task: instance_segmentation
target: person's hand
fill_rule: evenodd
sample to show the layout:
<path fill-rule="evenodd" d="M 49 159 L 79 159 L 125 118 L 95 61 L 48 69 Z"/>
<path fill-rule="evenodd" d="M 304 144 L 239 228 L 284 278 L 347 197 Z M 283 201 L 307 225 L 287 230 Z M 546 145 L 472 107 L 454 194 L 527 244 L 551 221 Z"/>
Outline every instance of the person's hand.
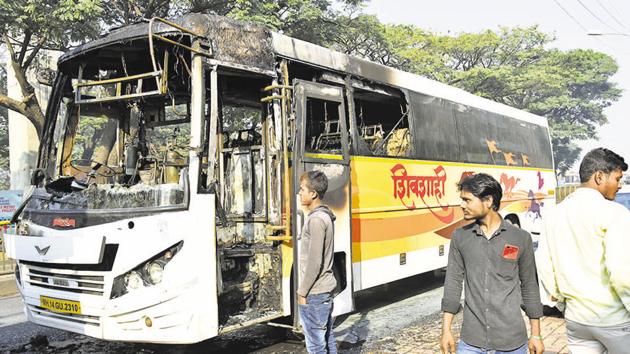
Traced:
<path fill-rule="evenodd" d="M 445 331 L 443 329 L 442 334 L 440 340 L 440 346 L 442 354 L 448 354 L 450 353 L 455 354 L 456 352 L 456 348 L 454 339 L 451 330 Z"/>
<path fill-rule="evenodd" d="M 303 305 L 307 305 L 307 302 L 306 297 L 304 297 L 298 294 L 297 296 L 298 304 Z"/>
<path fill-rule="evenodd" d="M 538 338 L 530 338 L 528 344 L 529 352 L 532 354 L 541 354 L 543 353 L 545 348 L 542 340 Z"/>

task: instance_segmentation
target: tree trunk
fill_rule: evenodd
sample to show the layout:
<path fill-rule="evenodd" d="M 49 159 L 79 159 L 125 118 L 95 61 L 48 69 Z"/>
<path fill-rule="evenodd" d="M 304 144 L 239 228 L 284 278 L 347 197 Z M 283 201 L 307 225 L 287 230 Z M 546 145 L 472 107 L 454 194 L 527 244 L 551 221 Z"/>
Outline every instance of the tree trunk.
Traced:
<path fill-rule="evenodd" d="M 11 63 L 16 79 L 19 83 L 23 98 L 22 97 L 23 110 L 18 112 L 25 116 L 34 126 L 39 139 L 42 136 L 45 118 L 38 100 L 35 94 L 35 91 L 33 87 L 27 80 L 25 70 L 11 57 Z M 9 109 L 13 109 L 11 107 L 5 106 Z"/>
<path fill-rule="evenodd" d="M 10 64 L 16 79 L 20 87 L 22 95 L 21 101 L 12 99 L 5 95 L 0 95 L 0 105 L 23 115 L 34 125 L 39 139 L 41 139 L 43 132 L 45 118 L 33 87 L 28 81 L 26 77 L 26 72 L 32 61 L 41 48 L 44 42 L 41 39 L 32 50 L 26 61 L 22 64 L 25 57 L 29 45 L 23 45 L 20 53 L 15 53 L 13 46 L 8 36 L 4 34 L 4 41 L 9 52 Z"/>

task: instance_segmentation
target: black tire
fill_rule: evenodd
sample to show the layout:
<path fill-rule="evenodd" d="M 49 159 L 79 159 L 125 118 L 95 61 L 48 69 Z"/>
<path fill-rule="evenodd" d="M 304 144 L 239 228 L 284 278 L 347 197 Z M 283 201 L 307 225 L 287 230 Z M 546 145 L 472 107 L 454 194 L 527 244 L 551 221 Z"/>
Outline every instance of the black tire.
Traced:
<path fill-rule="evenodd" d="M 521 225 L 518 216 L 517 216 L 514 214 L 508 214 L 504 219 L 513 225 L 519 228 L 521 228 Z"/>

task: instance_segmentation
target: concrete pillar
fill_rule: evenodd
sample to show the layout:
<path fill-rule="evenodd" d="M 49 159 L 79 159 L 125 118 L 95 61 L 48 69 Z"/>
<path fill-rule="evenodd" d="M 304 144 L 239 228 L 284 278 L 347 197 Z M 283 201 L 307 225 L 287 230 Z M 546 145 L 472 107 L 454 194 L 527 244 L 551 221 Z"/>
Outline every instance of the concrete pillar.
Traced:
<path fill-rule="evenodd" d="M 37 166 L 37 156 L 39 145 L 39 140 L 35 128 L 26 117 L 16 112 L 9 110 L 9 128 L 10 188 L 13 190 L 24 190 L 30 183 L 30 178 L 32 170 Z M 35 78 L 35 72 L 29 72 L 27 76 L 28 80 L 32 84 L 43 111 L 45 113 L 48 100 L 51 92 L 51 88 L 47 86 L 39 84 Z M 22 100 L 21 90 L 17 81 L 11 65 L 7 63 L 7 88 L 8 96 L 17 100 Z M 56 61 L 59 54 L 51 53 L 46 53 L 45 60 L 51 68 L 56 69 Z"/>

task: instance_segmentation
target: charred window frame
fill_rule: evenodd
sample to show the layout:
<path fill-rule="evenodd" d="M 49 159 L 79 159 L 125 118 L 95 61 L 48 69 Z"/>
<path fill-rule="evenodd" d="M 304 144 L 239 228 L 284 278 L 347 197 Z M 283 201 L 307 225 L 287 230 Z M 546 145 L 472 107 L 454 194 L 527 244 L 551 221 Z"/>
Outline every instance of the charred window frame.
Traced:
<path fill-rule="evenodd" d="M 117 161 L 103 157 L 97 162 L 114 161 L 107 169 L 111 175 L 113 170 L 116 177 L 107 181 L 132 185 L 141 181 L 155 183 L 178 183 L 180 172 L 188 166 L 187 155 L 189 151 L 190 139 L 191 64 L 189 53 L 182 47 L 161 43 L 155 46 L 154 54 L 159 58 L 156 77 L 145 77 L 146 70 L 152 66 L 150 58 L 146 55 L 150 48 L 145 37 L 116 43 L 99 49 L 83 53 L 61 63 L 60 70 L 67 77 L 71 77 L 64 91 L 64 96 L 69 97 L 74 104 L 68 116 L 60 174 L 70 175 L 78 170 L 69 166 L 73 158 L 71 152 L 74 136 L 79 130 L 79 119 L 92 113 L 102 117 L 108 115 L 118 119 L 118 126 L 110 131 L 108 135 L 115 135 L 111 153 L 117 157 Z M 95 165 L 82 156 L 84 166 Z M 186 38 L 174 34 L 175 39 L 187 42 Z M 99 110 L 117 111 L 114 115 L 97 111 Z"/>
<path fill-rule="evenodd" d="M 217 193 L 217 221 L 223 225 L 231 221 L 267 221 L 266 161 L 264 123 L 268 116 L 267 105 L 260 102 L 264 94 L 262 89 L 271 84 L 271 78 L 255 73 L 235 70 L 223 67 L 214 68 L 207 65 L 206 70 L 208 79 L 206 83 L 206 108 L 204 154 L 202 168 L 203 174 L 201 178 L 202 193 Z M 217 99 L 217 116 L 216 131 L 211 127 L 213 99 Z M 217 69 L 217 93 L 212 92 L 212 69 Z M 214 134 L 216 151 L 210 151 L 213 147 L 211 140 Z M 214 172 L 208 172 L 208 165 L 214 166 Z M 215 165 L 208 163 L 214 158 L 218 159 Z"/>
<path fill-rule="evenodd" d="M 353 135 L 356 142 L 353 146 L 357 154 L 367 156 L 389 157 L 410 158 L 413 154 L 413 141 L 412 126 L 410 118 L 410 110 L 405 92 L 389 87 L 378 87 L 361 83 L 353 79 L 353 90 L 352 95 L 354 110 L 354 118 L 356 130 Z"/>
<path fill-rule="evenodd" d="M 143 173 L 149 176 L 140 175 L 140 178 L 146 178 L 161 183 L 178 183 L 182 171 L 189 166 L 190 139 L 191 133 L 191 98 L 190 94 L 180 94 L 176 96 L 172 95 L 167 96 L 165 100 L 154 101 L 151 105 L 140 109 L 143 113 L 142 117 L 144 123 L 141 129 L 141 135 L 147 147 L 145 153 L 148 158 L 143 169 Z M 153 174 L 161 173 L 157 176 Z"/>
<path fill-rule="evenodd" d="M 342 123 L 340 117 L 340 111 L 341 103 L 308 96 L 306 99 L 306 122 L 304 135 L 305 137 L 304 154 L 320 154 L 343 155 Z"/>
<path fill-rule="evenodd" d="M 43 181 L 49 182 L 53 179 L 58 177 L 60 172 L 60 155 L 63 148 L 63 134 L 68 117 L 68 102 L 64 102 L 65 93 L 70 91 L 69 78 L 65 73 L 59 72 L 53 85 L 53 91 L 47 106 L 44 128 L 41 147 L 38 156 L 38 168 L 42 169 L 45 173 L 40 180 L 34 179 L 32 182 L 38 185 Z"/>

